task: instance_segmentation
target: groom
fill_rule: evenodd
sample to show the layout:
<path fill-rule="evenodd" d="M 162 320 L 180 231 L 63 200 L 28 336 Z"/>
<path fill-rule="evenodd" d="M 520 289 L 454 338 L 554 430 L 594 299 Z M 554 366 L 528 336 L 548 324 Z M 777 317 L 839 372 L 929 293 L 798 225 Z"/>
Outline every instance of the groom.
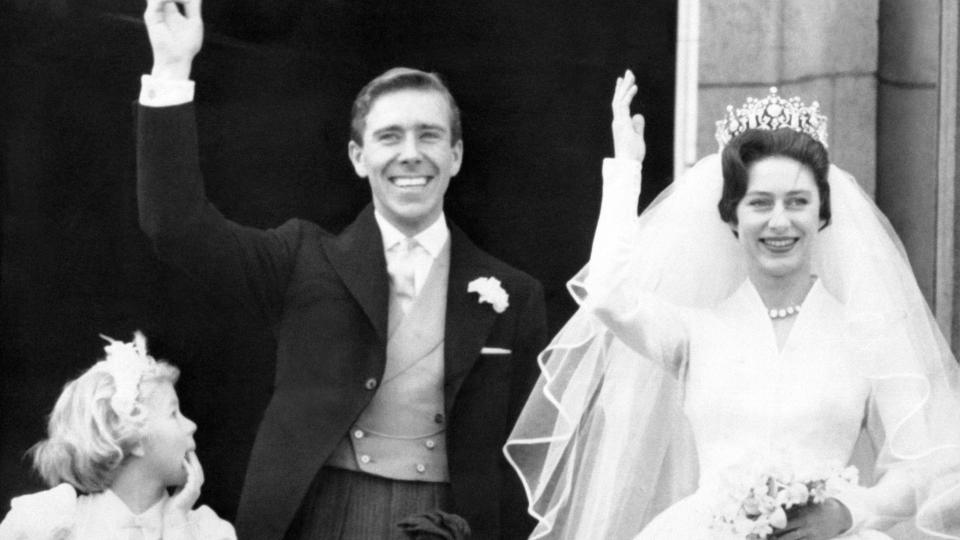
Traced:
<path fill-rule="evenodd" d="M 405 68 L 395 68 L 370 81 L 354 102 L 349 156 L 357 174 L 369 182 L 373 202 L 337 237 L 306 221 L 293 219 L 270 231 L 244 227 L 229 221 L 206 201 L 200 170 L 190 68 L 203 40 L 199 0 L 163 0 L 148 0 L 144 16 L 154 57 L 153 73 L 144 77 L 138 113 L 138 190 L 141 224 L 160 257 L 210 287 L 238 299 L 272 329 L 278 345 L 274 392 L 258 431 L 242 491 L 237 521 L 238 537 L 254 539 L 347 538 L 402 538 L 396 523 L 409 515 L 438 509 L 465 517 L 476 539 L 521 538 L 531 531 L 524 494 L 500 451 L 536 376 L 535 356 L 546 343 L 543 289 L 534 279 L 479 250 L 457 227 L 447 222 L 442 209 L 443 196 L 463 157 L 459 112 L 450 92 L 435 75 Z"/>

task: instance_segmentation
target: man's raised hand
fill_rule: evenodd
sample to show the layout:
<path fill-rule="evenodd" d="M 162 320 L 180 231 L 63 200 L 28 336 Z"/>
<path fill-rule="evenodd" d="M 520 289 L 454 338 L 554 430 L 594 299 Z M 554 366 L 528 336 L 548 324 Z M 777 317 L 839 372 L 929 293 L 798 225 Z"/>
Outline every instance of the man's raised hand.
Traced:
<path fill-rule="evenodd" d="M 151 74 L 155 77 L 172 80 L 188 79 L 193 58 L 200 50 L 203 38 L 203 24 L 201 14 L 201 0 L 147 0 L 144 18 L 152 50 L 154 62 Z"/>

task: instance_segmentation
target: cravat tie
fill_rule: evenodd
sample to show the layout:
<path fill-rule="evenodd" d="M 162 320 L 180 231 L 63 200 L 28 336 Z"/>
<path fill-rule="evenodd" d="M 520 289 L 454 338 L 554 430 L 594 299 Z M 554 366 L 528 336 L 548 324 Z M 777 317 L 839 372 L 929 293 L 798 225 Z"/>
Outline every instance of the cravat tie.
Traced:
<path fill-rule="evenodd" d="M 411 238 L 407 238 L 398 244 L 396 253 L 388 269 L 391 279 L 392 289 L 398 304 L 404 313 L 408 313 L 416 296 L 415 283 L 415 274 L 417 255 L 417 251 L 420 247 L 416 240 Z"/>

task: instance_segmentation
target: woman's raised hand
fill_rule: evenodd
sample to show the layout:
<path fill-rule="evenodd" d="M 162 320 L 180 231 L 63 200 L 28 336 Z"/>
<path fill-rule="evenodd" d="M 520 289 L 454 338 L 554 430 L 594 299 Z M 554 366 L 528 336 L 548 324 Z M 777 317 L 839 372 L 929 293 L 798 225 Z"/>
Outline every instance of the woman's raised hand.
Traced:
<path fill-rule="evenodd" d="M 151 75 L 166 79 L 188 79 L 193 58 L 200 50 L 203 39 L 203 24 L 201 14 L 201 0 L 147 0 L 144 18 L 153 54 L 154 63 Z M 178 7 L 178 3 L 182 7 L 183 13 Z"/>
<path fill-rule="evenodd" d="M 617 79 L 615 90 L 612 102 L 612 130 L 614 145 L 614 158 L 633 159 L 642 163 L 645 156 L 646 150 L 644 138 L 644 117 L 639 114 L 630 116 L 630 105 L 637 92 L 634 75 L 630 70 L 626 70 L 623 76 Z"/>

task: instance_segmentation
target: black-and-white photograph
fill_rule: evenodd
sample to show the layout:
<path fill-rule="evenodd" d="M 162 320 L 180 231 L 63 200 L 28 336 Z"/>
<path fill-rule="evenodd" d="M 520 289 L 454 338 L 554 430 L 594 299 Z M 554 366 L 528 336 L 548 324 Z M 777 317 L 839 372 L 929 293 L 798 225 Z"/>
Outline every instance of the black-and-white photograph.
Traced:
<path fill-rule="evenodd" d="M 3 322 L 0 346 L 0 540 L 594 540 L 913 540 L 960 537 L 960 204 L 957 199 L 960 7 L 954 0 L 645 0 L 456 2 L 436 0 L 5 0 L 0 5 Z"/>

